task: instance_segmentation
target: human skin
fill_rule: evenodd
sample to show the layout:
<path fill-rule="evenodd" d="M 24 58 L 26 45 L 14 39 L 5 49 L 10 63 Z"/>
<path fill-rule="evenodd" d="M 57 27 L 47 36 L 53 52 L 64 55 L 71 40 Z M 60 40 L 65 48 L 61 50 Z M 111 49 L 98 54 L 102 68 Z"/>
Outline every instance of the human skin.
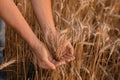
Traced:
<path fill-rule="evenodd" d="M 48 32 L 48 29 L 50 29 L 54 32 L 56 33 L 55 24 L 54 24 L 52 12 L 51 7 L 51 0 L 31 0 L 31 1 L 33 8 L 34 11 L 36 15 L 38 21 L 40 25 L 42 30 L 44 33 Z"/>
<path fill-rule="evenodd" d="M 59 61 L 57 61 L 52 58 L 51 54 L 48 50 L 46 46 L 40 41 L 39 40 L 36 36 L 31 29 L 29 25 L 21 14 L 17 7 L 14 3 L 13 0 L 0 0 L 0 17 L 15 30 L 23 39 L 27 42 L 34 52 L 33 54 L 35 59 L 36 59 L 36 65 L 37 63 L 40 68 L 50 69 L 54 69 L 59 66 L 65 64 L 67 60 L 68 62 L 69 61 L 73 60 L 73 57 L 68 57 L 66 61 L 65 56 Z M 44 11 L 43 7 L 45 3 L 43 5 L 39 6 L 34 7 L 36 6 L 33 5 L 38 5 L 37 4 L 36 2 L 38 1 L 42 1 L 44 0 L 31 0 L 34 8 L 34 9 L 36 12 L 37 17 L 38 15 L 39 22 L 43 31 L 44 32 L 48 32 L 46 31 L 50 32 L 47 29 L 47 27 L 51 28 L 50 27 L 52 22 L 53 24 L 55 23 L 51 21 L 51 22 L 47 21 L 45 21 L 47 20 L 42 18 L 44 17 L 40 16 L 45 10 Z M 43 9 L 39 12 L 36 11 L 37 9 L 38 7 Z M 55 28 L 53 27 L 50 29 L 55 32 L 56 32 Z M 52 14 L 49 14 L 48 16 L 51 20 L 53 18 L 49 16 L 52 16 Z M 49 6 L 47 8 L 51 5 L 48 5 L 49 4 L 51 3 L 47 2 L 49 3 L 45 5 L 47 6 L 47 5 Z M 46 14 L 43 16 L 47 16 L 47 12 Z M 35 1 L 36 1 L 35 3 L 34 1 Z M 49 26 L 47 26 L 48 24 Z"/>
<path fill-rule="evenodd" d="M 38 21 L 43 32 L 45 39 L 47 38 L 47 40 L 49 40 L 52 44 L 52 40 L 54 44 L 55 38 L 57 38 L 57 37 L 59 33 L 56 29 L 55 26 L 55 24 L 53 18 L 51 4 L 51 0 L 31 0 L 31 4 L 32 2 L 33 9 L 36 15 Z M 61 58 L 67 62 L 71 62 L 70 61 L 74 60 L 75 56 L 74 58 L 74 51 L 73 47 L 70 42 L 71 41 L 67 41 L 66 50 L 66 51 L 65 55 L 61 56 L 63 57 Z M 67 49 L 69 49 L 69 52 L 67 52 Z"/>

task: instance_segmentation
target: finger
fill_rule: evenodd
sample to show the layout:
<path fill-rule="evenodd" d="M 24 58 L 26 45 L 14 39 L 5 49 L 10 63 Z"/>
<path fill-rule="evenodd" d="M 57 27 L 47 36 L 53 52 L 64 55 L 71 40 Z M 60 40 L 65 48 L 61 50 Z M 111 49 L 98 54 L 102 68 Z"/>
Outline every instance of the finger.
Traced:
<path fill-rule="evenodd" d="M 72 56 L 71 61 L 75 60 L 75 58 L 76 57 Z"/>
<path fill-rule="evenodd" d="M 72 61 L 76 58 L 73 56 L 64 55 L 63 57 L 67 63 L 68 62 Z"/>
<path fill-rule="evenodd" d="M 56 69 L 55 65 L 51 62 L 48 60 L 46 62 L 46 67 L 47 65 L 48 69 L 54 69 L 52 70 Z"/>
<path fill-rule="evenodd" d="M 64 60 L 59 60 L 61 61 L 56 61 L 56 67 L 66 64 L 66 61 Z"/>
<path fill-rule="evenodd" d="M 69 54 L 74 55 L 74 49 L 72 45 L 70 44 L 72 43 L 68 43 L 68 47 L 70 52 Z"/>
<path fill-rule="evenodd" d="M 66 64 L 65 60 L 63 60 L 57 61 L 53 59 L 52 62 L 57 68 L 58 66 Z"/>

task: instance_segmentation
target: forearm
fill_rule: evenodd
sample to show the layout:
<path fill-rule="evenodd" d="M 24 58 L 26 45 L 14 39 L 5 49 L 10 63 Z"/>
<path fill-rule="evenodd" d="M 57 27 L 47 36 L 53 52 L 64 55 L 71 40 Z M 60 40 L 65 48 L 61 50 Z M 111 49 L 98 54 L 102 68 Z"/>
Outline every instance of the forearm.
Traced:
<path fill-rule="evenodd" d="M 39 23 L 41 26 L 41 28 L 45 34 L 46 31 L 48 31 L 48 29 L 53 29 L 51 30 L 56 31 L 55 28 L 55 26 L 52 13 L 51 6 L 51 0 L 31 0 L 33 8 Z"/>
<path fill-rule="evenodd" d="M 29 26 L 21 14 L 16 6 L 12 0 L 0 0 L 0 17 L 2 17 L 15 31 L 19 34 L 20 34 L 23 39 L 32 47 L 36 46 L 34 45 L 37 44 L 39 40 L 37 38 L 30 28 Z"/>

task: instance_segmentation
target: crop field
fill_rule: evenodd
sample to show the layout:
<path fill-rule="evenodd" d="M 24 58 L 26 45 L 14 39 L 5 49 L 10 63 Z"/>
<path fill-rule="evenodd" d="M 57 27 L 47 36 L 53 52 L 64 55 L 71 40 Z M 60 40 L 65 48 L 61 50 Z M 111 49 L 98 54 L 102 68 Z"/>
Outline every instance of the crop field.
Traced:
<path fill-rule="evenodd" d="M 120 80 L 120 0 L 51 0 L 52 2 L 52 9 L 54 17 L 55 24 L 57 29 L 61 32 L 62 36 L 65 37 L 69 38 L 75 50 L 75 60 L 65 65 L 63 65 L 59 67 L 55 70 L 46 70 L 39 68 L 36 66 L 34 66 L 32 51 L 31 49 L 25 41 L 14 31 L 7 25 L 6 32 L 6 38 L 5 59 L 4 57 L 5 62 L 0 68 L 4 68 L 4 71 L 6 71 L 8 80 Z M 31 28 L 40 40 L 45 42 L 45 40 L 41 37 L 43 37 L 38 23 L 31 6 L 30 0 L 14 0 L 17 6 L 28 23 L 32 26 Z M 58 50 L 62 50 L 61 48 Z"/>

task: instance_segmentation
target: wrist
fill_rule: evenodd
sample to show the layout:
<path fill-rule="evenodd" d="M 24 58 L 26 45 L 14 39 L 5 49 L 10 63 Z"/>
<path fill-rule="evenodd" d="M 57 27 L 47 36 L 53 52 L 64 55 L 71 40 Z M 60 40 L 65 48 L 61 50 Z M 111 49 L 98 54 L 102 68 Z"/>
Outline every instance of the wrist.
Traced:
<path fill-rule="evenodd" d="M 55 27 L 53 26 L 46 26 L 48 27 L 43 27 L 42 30 L 44 34 L 49 33 L 57 33 L 57 31 Z"/>
<path fill-rule="evenodd" d="M 40 40 L 35 36 L 33 37 L 30 39 L 29 39 L 28 43 L 29 45 L 32 49 L 34 52 L 40 45 Z"/>

